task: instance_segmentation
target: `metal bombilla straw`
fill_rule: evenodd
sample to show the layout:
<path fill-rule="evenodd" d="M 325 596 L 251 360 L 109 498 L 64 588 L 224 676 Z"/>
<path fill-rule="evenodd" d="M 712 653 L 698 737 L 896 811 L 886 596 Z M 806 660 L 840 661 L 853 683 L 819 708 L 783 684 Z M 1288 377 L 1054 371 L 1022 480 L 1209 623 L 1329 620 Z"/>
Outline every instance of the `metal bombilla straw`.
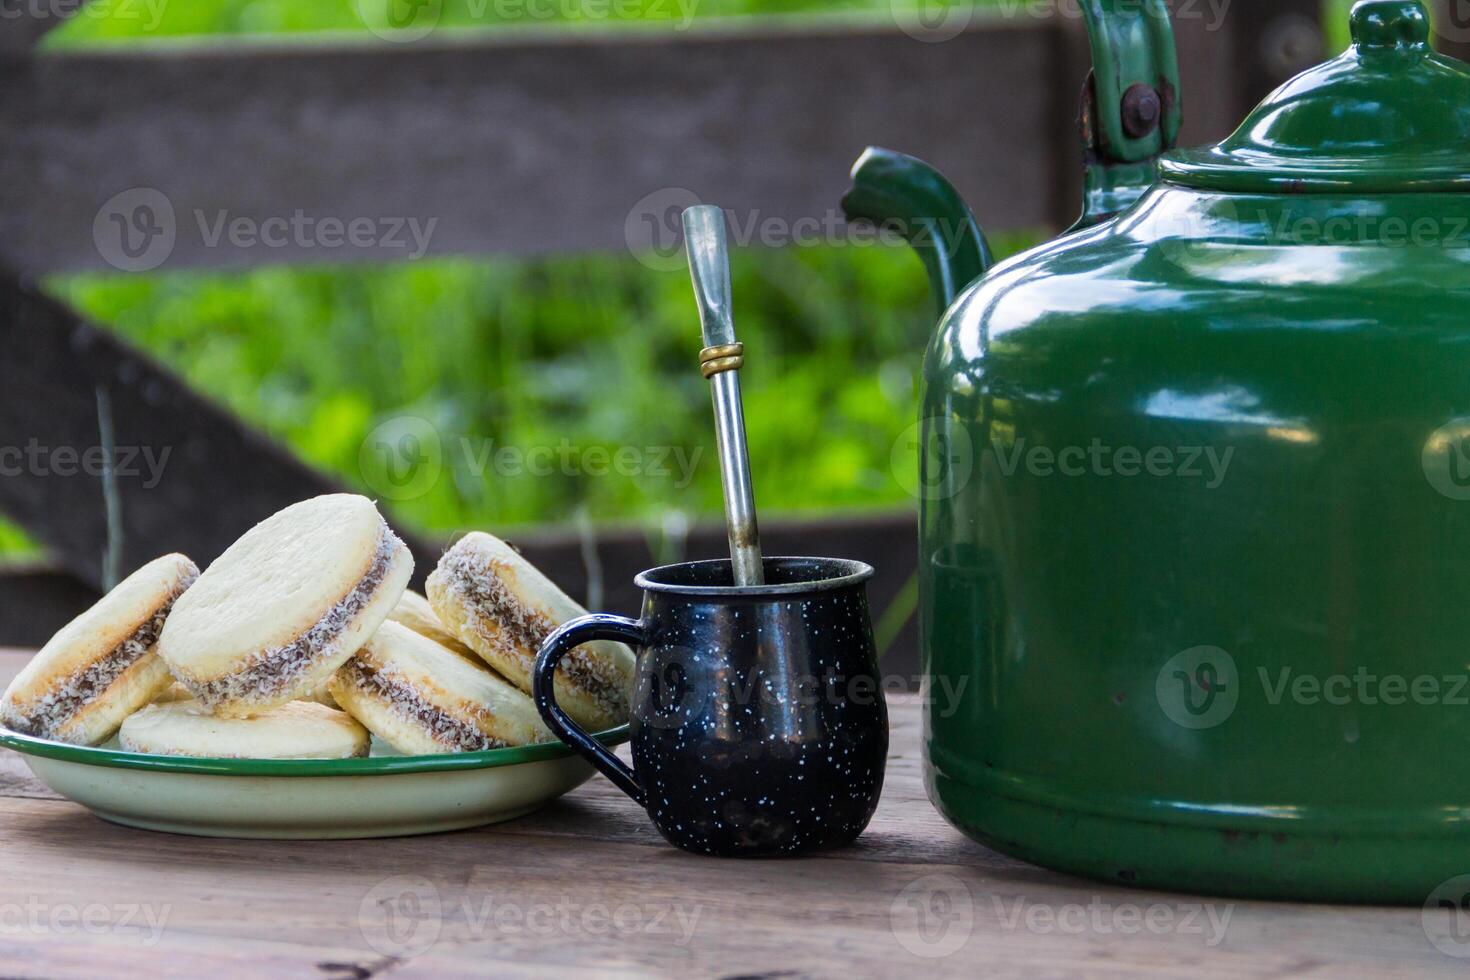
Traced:
<path fill-rule="evenodd" d="M 686 209 L 682 215 L 689 264 L 705 346 L 700 355 L 702 373 L 711 384 L 734 583 L 738 586 L 755 586 L 765 584 L 745 431 L 738 369 L 743 365 L 743 345 L 737 341 L 732 317 L 729 259 L 724 214 L 718 207 L 702 205 Z"/>

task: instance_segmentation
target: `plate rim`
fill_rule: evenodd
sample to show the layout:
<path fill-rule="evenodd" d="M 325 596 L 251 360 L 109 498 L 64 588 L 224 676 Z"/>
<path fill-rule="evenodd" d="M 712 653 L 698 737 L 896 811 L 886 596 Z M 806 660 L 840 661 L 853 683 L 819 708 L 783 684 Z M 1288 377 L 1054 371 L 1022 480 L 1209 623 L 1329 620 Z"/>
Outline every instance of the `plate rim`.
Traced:
<path fill-rule="evenodd" d="M 574 749 L 558 741 L 469 752 L 411 756 L 388 756 L 342 759 L 265 759 L 170 756 L 70 744 L 23 734 L 0 725 L 0 746 L 21 754 L 99 768 L 111 768 L 138 771 L 240 777 L 278 776 L 283 777 L 332 777 L 400 775 L 486 769 L 567 758 L 577 755 Z M 630 734 L 628 723 L 596 733 L 594 737 L 604 745 L 613 746 L 628 741 Z"/>

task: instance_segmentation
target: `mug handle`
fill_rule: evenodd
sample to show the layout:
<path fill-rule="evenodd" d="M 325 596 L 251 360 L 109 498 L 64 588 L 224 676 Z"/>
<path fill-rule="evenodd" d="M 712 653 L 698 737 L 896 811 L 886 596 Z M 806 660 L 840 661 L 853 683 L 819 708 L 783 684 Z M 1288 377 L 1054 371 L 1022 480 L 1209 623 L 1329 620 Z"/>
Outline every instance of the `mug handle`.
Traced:
<path fill-rule="evenodd" d="M 533 671 L 533 697 L 539 712 L 548 726 L 563 742 L 586 758 L 619 788 L 641 806 L 645 805 L 645 794 L 633 770 L 626 765 L 607 747 L 595 739 L 568 717 L 555 700 L 554 677 L 557 665 L 565 655 L 579 645 L 596 640 L 615 640 L 638 648 L 646 645 L 645 629 L 639 621 L 607 614 L 591 614 L 568 621 L 549 635 L 540 648 Z"/>

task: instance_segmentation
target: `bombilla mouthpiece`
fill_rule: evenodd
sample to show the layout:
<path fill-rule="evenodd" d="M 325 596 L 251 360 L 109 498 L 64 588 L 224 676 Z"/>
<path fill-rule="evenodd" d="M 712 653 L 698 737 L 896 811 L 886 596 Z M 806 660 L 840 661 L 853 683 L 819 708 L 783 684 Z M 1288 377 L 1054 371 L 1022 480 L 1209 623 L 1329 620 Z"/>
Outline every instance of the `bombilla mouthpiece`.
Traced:
<path fill-rule="evenodd" d="M 706 347 L 728 345 L 736 342 L 732 313 L 729 255 L 724 214 L 720 208 L 709 205 L 699 205 L 684 210 L 682 217 L 691 276 L 701 321 L 703 339 Z"/>

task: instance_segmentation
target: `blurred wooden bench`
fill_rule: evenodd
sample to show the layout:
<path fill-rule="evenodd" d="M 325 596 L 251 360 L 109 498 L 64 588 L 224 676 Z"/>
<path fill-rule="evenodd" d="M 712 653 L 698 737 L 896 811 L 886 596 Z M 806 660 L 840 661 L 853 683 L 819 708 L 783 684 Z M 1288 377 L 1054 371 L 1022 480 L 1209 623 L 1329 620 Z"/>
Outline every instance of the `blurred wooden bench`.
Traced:
<path fill-rule="evenodd" d="M 171 452 L 161 481 L 149 490 L 120 480 L 110 514 L 97 475 L 0 475 L 0 510 L 46 547 L 46 566 L 0 571 L 0 642 L 40 643 L 110 577 L 172 549 L 206 563 L 247 527 L 290 502 L 339 486 L 144 355 L 38 291 L 43 273 L 110 268 L 95 236 L 102 207 L 121 192 L 151 188 L 177 204 L 257 219 L 296 212 L 330 216 L 437 216 L 430 254 L 524 254 L 626 248 L 630 214 L 652 194 L 685 187 L 738 213 L 791 221 L 836 215 L 850 163 L 869 142 L 924 156 L 949 174 L 988 227 L 1065 226 L 1077 211 L 1080 150 L 1074 118 L 1089 59 L 1077 16 L 1039 14 L 1013 2 L 1000 13 L 980 13 L 953 39 L 927 44 L 888 19 L 855 23 L 824 18 L 597 30 L 433 35 L 406 45 L 357 35 L 237 44 L 157 42 L 91 51 L 36 51 L 35 43 L 69 5 L 4 0 L 0 54 L 0 319 L 7 347 L 0 365 L 0 447 L 150 446 Z M 1219 25 L 1191 0 L 1177 20 L 1187 111 L 1186 142 L 1217 138 L 1271 86 L 1318 57 L 1317 0 L 1234 0 Z M 770 548 L 869 558 L 884 572 L 872 591 L 876 611 L 897 610 L 914 573 L 911 515 L 894 515 L 769 528 Z M 608 588 L 595 602 L 629 612 L 631 574 L 653 560 L 642 532 L 613 530 L 588 543 L 553 528 L 518 543 L 580 599 L 599 578 Z M 182 233 L 193 219 L 183 212 L 163 270 L 267 263 L 395 261 L 402 253 L 378 246 L 252 248 Z M 719 553 L 719 530 L 704 528 L 689 543 L 693 554 Z M 422 571 L 432 566 L 441 542 L 414 539 Z M 912 625 L 895 642 L 912 663 Z"/>

